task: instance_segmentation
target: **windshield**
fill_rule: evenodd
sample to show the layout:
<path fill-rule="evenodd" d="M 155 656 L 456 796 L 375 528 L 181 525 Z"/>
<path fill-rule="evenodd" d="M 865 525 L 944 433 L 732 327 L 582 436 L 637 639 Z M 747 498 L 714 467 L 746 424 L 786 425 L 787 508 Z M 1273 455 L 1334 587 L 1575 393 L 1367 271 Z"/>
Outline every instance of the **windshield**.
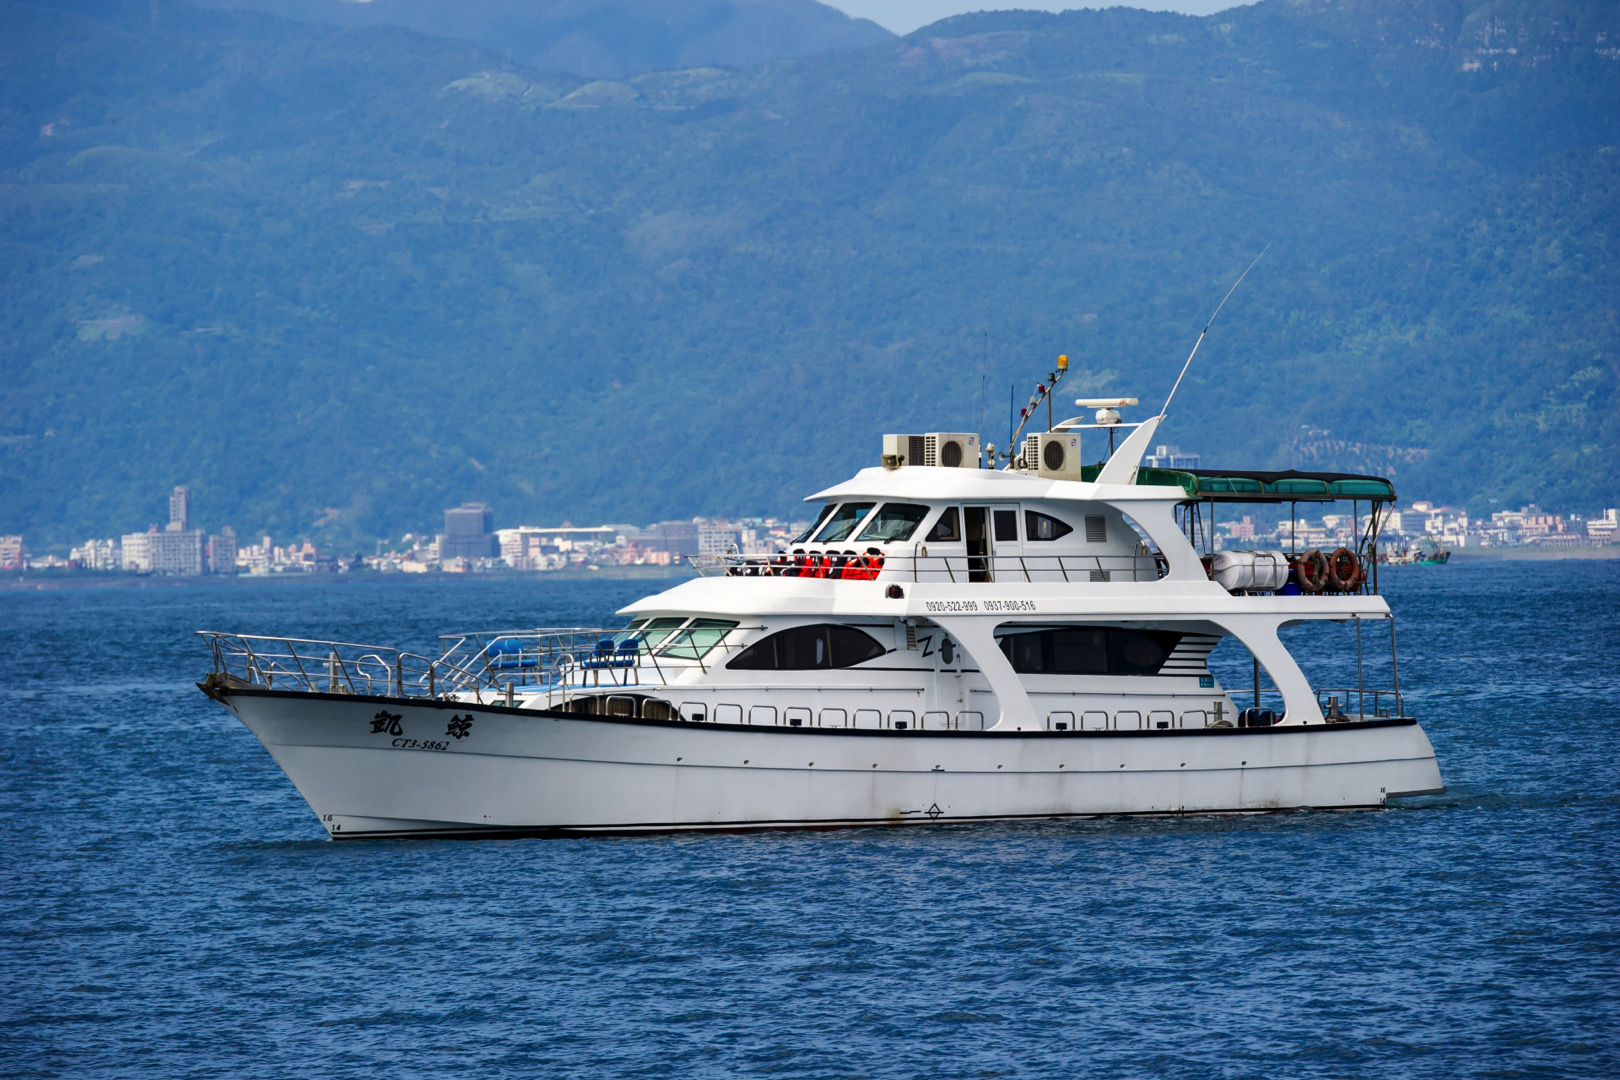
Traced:
<path fill-rule="evenodd" d="M 873 507 L 874 503 L 847 503 L 840 505 L 824 527 L 815 537 L 816 543 L 836 543 L 848 539 L 862 519 Z"/>
<path fill-rule="evenodd" d="M 868 519 L 868 523 L 857 537 L 857 541 L 875 541 L 884 542 L 903 541 L 910 537 L 928 512 L 929 507 L 925 505 L 894 503 L 887 503 Z"/>
<path fill-rule="evenodd" d="M 828 503 L 823 507 L 813 523 L 790 543 L 794 544 L 801 544 L 807 542 L 810 538 L 823 523 L 834 508 L 835 504 Z"/>
<path fill-rule="evenodd" d="M 662 617 L 654 618 L 647 622 L 642 630 L 641 636 L 644 650 L 649 653 L 664 640 L 671 632 L 686 620 L 682 617 Z"/>
<path fill-rule="evenodd" d="M 738 623 L 734 621 L 700 618 L 695 618 L 689 625 L 672 636 L 658 651 L 658 656 L 691 659 L 700 659 L 714 648 Z"/>

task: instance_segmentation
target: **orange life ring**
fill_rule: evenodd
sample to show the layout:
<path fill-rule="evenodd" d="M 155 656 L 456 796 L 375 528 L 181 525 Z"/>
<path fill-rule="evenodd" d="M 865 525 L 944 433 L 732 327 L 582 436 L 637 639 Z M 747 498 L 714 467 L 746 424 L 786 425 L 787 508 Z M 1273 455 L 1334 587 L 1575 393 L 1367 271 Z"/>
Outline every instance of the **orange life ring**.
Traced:
<path fill-rule="evenodd" d="M 1298 585 L 1304 593 L 1321 593 L 1328 583 L 1330 573 L 1329 559 L 1318 549 L 1313 548 L 1298 557 L 1294 565 Z"/>
<path fill-rule="evenodd" d="M 1362 572 L 1359 560 L 1355 553 L 1347 547 L 1340 547 L 1334 551 L 1328 560 L 1328 580 L 1335 590 L 1348 593 L 1354 591 L 1362 581 Z"/>

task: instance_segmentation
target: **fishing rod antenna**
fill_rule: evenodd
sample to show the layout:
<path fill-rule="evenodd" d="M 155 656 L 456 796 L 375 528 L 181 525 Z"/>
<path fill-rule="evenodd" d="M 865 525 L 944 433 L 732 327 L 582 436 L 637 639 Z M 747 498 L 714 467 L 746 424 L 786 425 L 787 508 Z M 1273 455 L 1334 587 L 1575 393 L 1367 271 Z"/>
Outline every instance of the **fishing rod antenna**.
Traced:
<path fill-rule="evenodd" d="M 1162 421 L 1166 415 L 1170 404 L 1190 365 L 1210 327 L 1224 305 L 1271 245 L 1268 243 L 1237 279 L 1207 320 L 1205 325 L 1183 366 L 1158 416 L 1158 420 Z"/>

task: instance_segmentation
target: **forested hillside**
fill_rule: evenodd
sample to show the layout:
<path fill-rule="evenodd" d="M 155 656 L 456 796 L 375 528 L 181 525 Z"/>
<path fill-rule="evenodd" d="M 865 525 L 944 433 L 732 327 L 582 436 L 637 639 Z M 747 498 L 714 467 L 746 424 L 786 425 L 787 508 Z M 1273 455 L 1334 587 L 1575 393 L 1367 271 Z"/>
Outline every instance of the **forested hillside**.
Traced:
<path fill-rule="evenodd" d="M 1305 465 L 1392 472 L 1404 496 L 1588 510 L 1620 501 L 1620 258 L 1620 13 L 1608 3 L 1267 2 L 1205 19 L 1130 11 L 964 15 L 887 44 L 750 68 L 677 70 L 605 82 L 525 68 L 463 42 L 390 27 L 335 28 L 251 13 L 165 7 L 155 29 L 144 5 L 0 6 L 0 378 L 0 526 L 41 544 L 122 531 L 159 519 L 167 485 L 191 482 L 206 523 L 343 540 L 434 527 L 441 506 L 485 498 L 505 523 L 783 512 L 801 495 L 876 460 L 881 431 L 978 429 L 1004 442 L 1009 382 L 1023 395 L 1060 351 L 1075 359 L 1069 388 L 1161 399 L 1211 307 L 1257 250 L 1274 245 L 1216 323 L 1163 434 L 1217 466 Z"/>
<path fill-rule="evenodd" d="M 300 20 L 355 26 L 393 25 L 473 42 L 517 63 L 603 79 L 650 71 L 709 65 L 749 67 L 766 61 L 860 47 L 894 39 L 893 34 L 869 20 L 852 18 L 815 0 L 365 0 L 207 0 L 198 6 L 253 9 Z"/>

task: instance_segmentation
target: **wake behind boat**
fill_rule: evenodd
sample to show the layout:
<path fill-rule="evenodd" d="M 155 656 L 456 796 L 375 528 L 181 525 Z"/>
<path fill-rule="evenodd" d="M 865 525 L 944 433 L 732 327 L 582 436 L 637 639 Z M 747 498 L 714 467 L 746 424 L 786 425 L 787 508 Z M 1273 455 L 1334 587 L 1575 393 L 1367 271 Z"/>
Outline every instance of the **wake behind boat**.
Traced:
<path fill-rule="evenodd" d="M 1173 471 L 1138 467 L 1162 416 L 1126 425 L 1120 400 L 1082 401 L 1096 421 L 1069 420 L 998 451 L 969 432 L 884 436 L 880 464 L 810 497 L 821 506 L 812 526 L 782 550 L 693 558 L 700 576 L 624 608 L 625 627 L 509 630 L 448 636 L 432 658 L 382 646 L 204 632 L 215 666 L 199 688 L 235 714 L 265 745 L 334 838 L 517 835 L 960 822 L 1115 814 L 1171 814 L 1384 806 L 1389 798 L 1443 791 L 1432 746 L 1398 691 L 1393 615 L 1376 589 L 1378 510 L 1396 497 L 1387 479 L 1339 474 Z M 1302 553 L 1212 551 L 1211 524 L 1220 503 L 1338 501 L 1369 507 L 1355 547 Z M 1357 684 L 1315 688 L 1278 637 L 1280 629 L 1310 620 L 1354 624 Z M 1224 687 L 1209 668 L 1209 654 L 1228 638 L 1252 654 L 1254 687 Z M 1135 428 L 1104 464 L 1081 465 L 1082 433 Z M 1363 653 L 1387 640 L 1390 686 L 1368 686 Z"/>

